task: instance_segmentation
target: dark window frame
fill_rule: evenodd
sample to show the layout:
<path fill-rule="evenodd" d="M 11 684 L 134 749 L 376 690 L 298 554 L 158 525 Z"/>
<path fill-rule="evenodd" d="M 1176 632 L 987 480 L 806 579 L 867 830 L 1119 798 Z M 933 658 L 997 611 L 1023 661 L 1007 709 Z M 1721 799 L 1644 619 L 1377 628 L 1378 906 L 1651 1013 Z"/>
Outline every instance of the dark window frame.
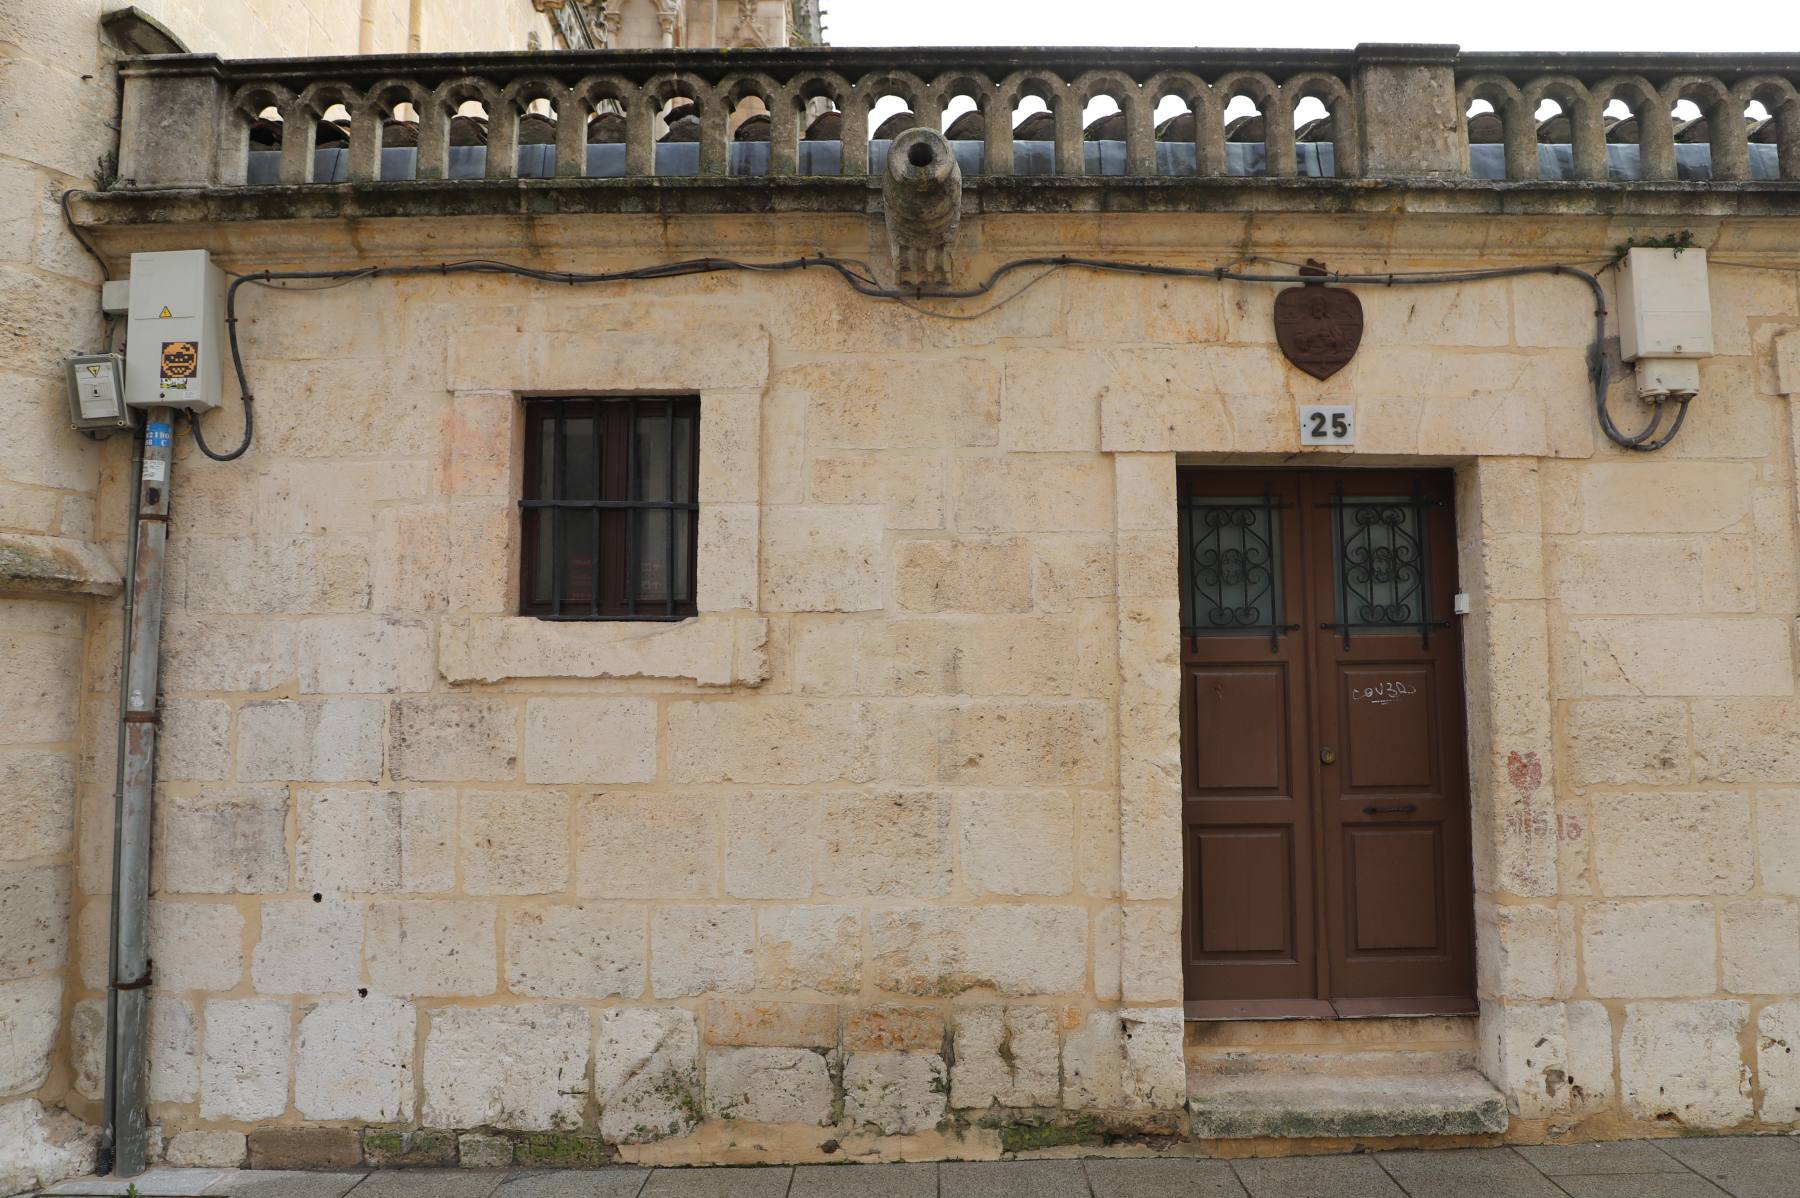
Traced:
<path fill-rule="evenodd" d="M 700 397 L 585 395 L 530 395 L 523 397 L 525 444 L 521 521 L 520 614 L 545 620 L 673 622 L 696 616 Z M 646 598 L 640 593 L 642 577 L 637 513 L 668 512 L 662 597 Z M 639 468 L 637 431 L 644 420 L 666 420 L 668 494 L 660 497 L 637 496 L 645 473 Z M 567 421 L 585 419 L 595 421 L 594 477 L 585 489 L 595 497 L 569 498 Z M 591 513 L 592 577 L 585 599 L 568 595 L 570 513 Z M 685 494 L 674 494 L 679 472 L 675 455 L 677 418 L 686 415 L 689 429 Z M 537 589 L 541 525 L 550 524 L 550 583 L 547 599 Z M 678 520 L 686 523 L 685 563 L 677 562 Z M 552 462 L 544 463 L 545 425 L 550 423 Z"/>

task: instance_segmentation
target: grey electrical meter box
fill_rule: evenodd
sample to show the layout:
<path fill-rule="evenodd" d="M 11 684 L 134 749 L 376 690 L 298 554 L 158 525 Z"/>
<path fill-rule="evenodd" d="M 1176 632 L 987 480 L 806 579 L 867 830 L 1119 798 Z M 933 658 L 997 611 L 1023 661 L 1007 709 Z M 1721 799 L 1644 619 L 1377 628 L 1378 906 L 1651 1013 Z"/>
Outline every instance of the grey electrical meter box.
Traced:
<path fill-rule="evenodd" d="M 167 407 L 205 412 L 221 404 L 222 356 L 225 346 L 224 303 L 224 273 L 211 264 L 207 250 L 139 252 L 132 255 L 128 307 L 126 401 L 131 407 Z"/>
<path fill-rule="evenodd" d="M 77 356 L 67 360 L 67 365 L 71 427 L 91 431 L 113 431 L 133 428 L 134 423 L 125 402 L 124 363 L 121 355 L 109 353 Z"/>

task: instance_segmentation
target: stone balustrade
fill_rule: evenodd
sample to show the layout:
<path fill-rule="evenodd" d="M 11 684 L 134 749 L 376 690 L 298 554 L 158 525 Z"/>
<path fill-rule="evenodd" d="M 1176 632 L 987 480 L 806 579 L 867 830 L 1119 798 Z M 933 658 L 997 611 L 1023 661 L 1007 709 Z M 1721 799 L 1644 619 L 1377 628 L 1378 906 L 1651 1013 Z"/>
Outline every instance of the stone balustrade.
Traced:
<path fill-rule="evenodd" d="M 1454 46 L 1364 45 L 1353 51 L 991 50 L 794 49 L 752 52 L 676 51 L 439 55 L 228 61 L 205 55 L 152 56 L 125 64 L 120 187 L 126 189 L 410 180 L 761 175 L 866 177 L 878 166 L 901 106 L 899 125 L 944 128 L 972 176 L 1295 177 L 1522 180 L 1800 180 L 1800 57 L 1771 55 L 1580 55 L 1462 54 Z M 1541 150 L 1564 127 L 1538 120 L 1547 99 L 1566 117 L 1567 168 L 1545 168 Z M 1706 126 L 1705 153 L 1678 154 L 1682 132 L 1695 126 L 1672 115 L 1683 100 L 1697 104 Z M 1238 97 L 1256 106 L 1253 119 L 1226 117 Z M 1502 136 L 1475 136 L 1486 107 Z M 1615 100 L 1630 109 L 1630 120 L 1606 123 Z M 1084 121 L 1105 97 L 1117 111 Z M 1608 151 L 1628 140 L 1636 155 Z"/>

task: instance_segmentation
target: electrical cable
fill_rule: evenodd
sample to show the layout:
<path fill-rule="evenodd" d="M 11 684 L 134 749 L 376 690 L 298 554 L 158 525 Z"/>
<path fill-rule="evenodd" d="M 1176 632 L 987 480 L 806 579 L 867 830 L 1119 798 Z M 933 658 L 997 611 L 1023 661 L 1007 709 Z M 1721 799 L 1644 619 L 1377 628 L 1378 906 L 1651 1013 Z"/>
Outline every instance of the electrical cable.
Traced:
<path fill-rule="evenodd" d="M 1607 363 L 1605 347 L 1606 297 L 1596 274 L 1577 265 L 1564 263 L 1456 270 L 1397 272 L 1333 272 L 1302 276 L 1244 271 L 1236 264 L 1265 259 L 1241 258 L 1228 265 L 1204 268 L 1063 255 L 1022 257 L 999 264 L 986 278 L 968 287 L 931 291 L 883 286 L 866 263 L 821 254 L 764 262 L 705 257 L 608 272 L 556 271 L 487 259 L 472 259 L 429 265 L 381 266 L 325 271 L 263 271 L 234 275 L 226 290 L 226 320 L 229 349 L 244 409 L 244 437 L 235 449 L 219 454 L 205 444 L 197 414 L 188 414 L 198 447 L 215 461 L 231 461 L 246 452 L 253 438 L 253 397 L 238 338 L 237 293 L 247 283 L 290 291 L 320 290 L 354 281 L 428 275 L 501 274 L 568 286 L 659 280 L 726 272 L 777 273 L 822 269 L 837 274 L 858 296 L 884 302 L 893 302 L 930 317 L 951 320 L 976 319 L 1010 303 L 1050 274 L 1071 269 L 1152 277 L 1276 284 L 1335 283 L 1393 287 L 1447 285 L 1538 275 L 1564 276 L 1583 282 L 1595 300 L 1594 331 L 1589 350 L 1589 372 L 1597 418 L 1608 439 L 1629 450 L 1651 452 L 1667 446 L 1680 431 L 1687 412 L 1687 399 L 1655 399 L 1648 423 L 1636 433 L 1626 433 L 1615 424 L 1607 405 Z M 987 298 L 1008 276 L 1032 268 L 1041 273 L 988 308 L 974 314 L 933 311 L 924 302 Z M 1665 430 L 1666 406 L 1672 402 L 1676 409 Z M 324 287 L 290 287 L 289 283 L 321 283 Z"/>

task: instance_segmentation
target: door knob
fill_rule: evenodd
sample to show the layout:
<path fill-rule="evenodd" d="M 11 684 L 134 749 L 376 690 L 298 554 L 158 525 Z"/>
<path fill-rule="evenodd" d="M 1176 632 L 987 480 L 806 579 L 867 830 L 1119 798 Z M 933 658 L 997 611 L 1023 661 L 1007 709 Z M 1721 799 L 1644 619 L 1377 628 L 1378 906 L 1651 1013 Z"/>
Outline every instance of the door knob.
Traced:
<path fill-rule="evenodd" d="M 1336 754 L 1334 749 L 1330 747 L 1322 747 L 1319 751 L 1319 758 L 1322 764 L 1329 765 L 1334 764 L 1336 760 Z"/>

